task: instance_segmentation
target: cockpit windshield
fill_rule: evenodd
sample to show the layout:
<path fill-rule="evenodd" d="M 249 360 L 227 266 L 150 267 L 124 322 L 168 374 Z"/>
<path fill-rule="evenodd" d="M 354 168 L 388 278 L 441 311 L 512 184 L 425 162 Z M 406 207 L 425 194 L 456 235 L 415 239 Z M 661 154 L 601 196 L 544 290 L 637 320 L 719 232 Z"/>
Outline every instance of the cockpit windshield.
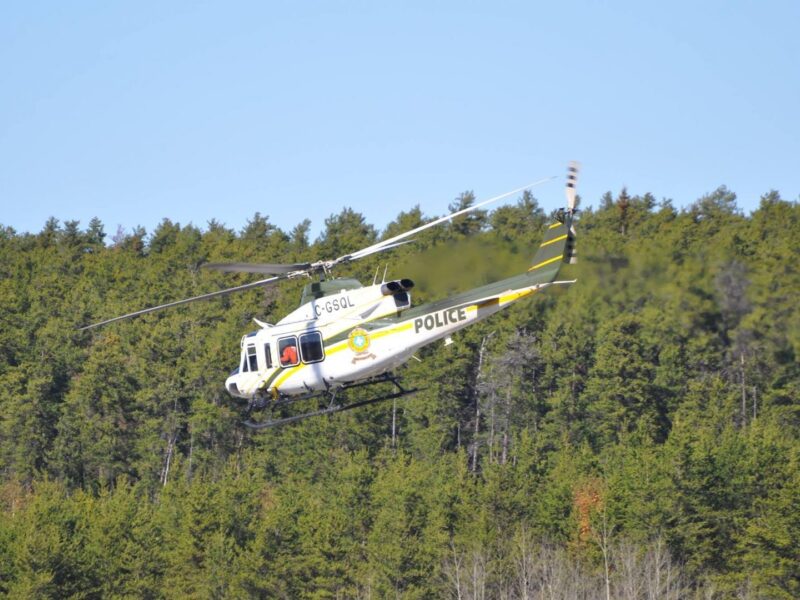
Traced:
<path fill-rule="evenodd" d="M 243 350 L 242 355 L 241 372 L 258 372 L 258 362 L 256 348 L 254 344 L 248 344 Z"/>

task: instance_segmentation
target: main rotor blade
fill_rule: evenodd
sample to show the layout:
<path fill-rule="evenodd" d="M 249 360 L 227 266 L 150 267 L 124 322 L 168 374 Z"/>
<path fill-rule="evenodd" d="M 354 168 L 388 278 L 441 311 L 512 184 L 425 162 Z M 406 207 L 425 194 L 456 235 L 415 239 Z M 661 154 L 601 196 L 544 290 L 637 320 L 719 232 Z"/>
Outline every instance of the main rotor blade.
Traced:
<path fill-rule="evenodd" d="M 331 266 L 341 262 L 346 262 L 359 259 L 364 257 L 396 246 L 398 241 L 414 235 L 419 232 L 480 208 L 487 205 L 555 179 L 557 177 L 548 177 L 478 203 L 472 206 L 450 214 L 388 239 L 382 241 L 365 248 L 338 258 L 331 262 Z"/>
<path fill-rule="evenodd" d="M 148 308 L 143 309 L 135 312 L 120 316 L 79 328 L 80 331 L 87 330 L 114 322 L 135 317 L 160 310 L 185 304 L 200 300 L 204 300 L 240 291 L 242 291 L 268 285 L 277 281 L 289 278 L 286 276 L 278 276 L 259 281 L 217 291 Z"/>
<path fill-rule="evenodd" d="M 240 272 L 255 273 L 275 275 L 310 269 L 311 263 L 278 264 L 258 263 L 207 263 L 200 266 L 203 268 L 225 272 Z"/>
<path fill-rule="evenodd" d="M 369 248 L 359 251 L 357 256 L 346 255 L 333 262 L 346 262 L 350 260 L 355 260 L 360 259 L 375 253 L 395 248 L 406 244 L 415 242 L 417 240 L 404 240 L 383 246 L 370 249 Z"/>
<path fill-rule="evenodd" d="M 406 239 L 422 231 L 478 209 L 489 204 L 552 180 L 556 177 L 542 178 L 532 183 L 481 202 L 469 207 L 442 217 L 406 232 L 330 261 L 325 260 L 312 263 L 278 264 L 230 263 L 231 264 L 213 263 L 202 265 L 206 268 L 222 271 L 246 272 L 269 274 L 276 276 L 262 280 L 144 309 L 79 328 L 82 331 L 164 309 L 268 285 L 281 280 L 294 278 L 317 271 L 327 272 L 336 265 L 365 257 L 375 253 L 394 248 L 412 241 Z"/>

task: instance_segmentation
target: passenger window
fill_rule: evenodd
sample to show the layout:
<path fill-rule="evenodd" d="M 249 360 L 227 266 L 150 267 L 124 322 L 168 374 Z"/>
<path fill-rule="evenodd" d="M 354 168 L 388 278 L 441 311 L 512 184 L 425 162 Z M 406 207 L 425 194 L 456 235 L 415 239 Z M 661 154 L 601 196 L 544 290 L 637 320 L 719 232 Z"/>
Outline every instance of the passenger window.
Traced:
<path fill-rule="evenodd" d="M 321 334 L 318 332 L 312 332 L 300 336 L 300 348 L 302 356 L 304 362 L 309 363 L 318 362 L 324 359 L 324 354 Z"/>
<path fill-rule="evenodd" d="M 253 345 L 247 345 L 247 362 L 249 367 L 249 371 L 254 372 L 258 371 L 258 367 L 256 351 L 256 347 Z"/>
<path fill-rule="evenodd" d="M 297 347 L 297 340 L 293 335 L 292 337 L 283 338 L 279 342 L 280 363 L 282 367 L 292 366 L 298 364 L 299 361 Z"/>
<path fill-rule="evenodd" d="M 267 369 L 271 369 L 273 365 L 272 361 L 271 352 L 271 348 L 269 343 L 264 345 L 264 351 L 266 366 Z"/>

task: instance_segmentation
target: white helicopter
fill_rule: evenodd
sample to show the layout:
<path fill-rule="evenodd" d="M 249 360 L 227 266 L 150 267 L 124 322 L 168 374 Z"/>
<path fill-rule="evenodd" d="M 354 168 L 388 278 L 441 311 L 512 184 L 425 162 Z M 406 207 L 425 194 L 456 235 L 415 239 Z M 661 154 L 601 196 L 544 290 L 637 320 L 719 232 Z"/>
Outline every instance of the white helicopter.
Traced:
<path fill-rule="evenodd" d="M 526 272 L 431 303 L 412 307 L 410 291 L 415 284 L 407 278 L 364 286 L 355 279 L 345 278 L 326 279 L 335 267 L 408 243 L 415 234 L 552 179 L 547 178 L 484 201 L 367 247 L 334 259 L 310 263 L 276 264 L 227 263 L 202 265 L 206 268 L 222 271 L 270 274 L 267 279 L 141 310 L 86 326 L 84 330 L 179 305 L 273 284 L 283 280 L 320 275 L 320 281 L 306 284 L 298 308 L 273 325 L 254 319 L 261 329 L 241 337 L 240 365 L 226 378 L 225 387 L 231 395 L 249 401 L 247 415 L 254 410 L 268 409 L 270 415 L 278 408 L 304 399 L 325 398 L 328 405 L 312 411 L 255 422 L 248 419 L 244 424 L 253 429 L 262 429 L 318 415 L 329 414 L 408 395 L 419 391 L 402 387 L 393 370 L 409 360 L 419 348 L 441 339 L 448 339 L 452 334 L 552 285 L 571 284 L 575 281 L 556 281 L 561 264 L 575 262 L 575 233 L 573 222 L 576 210 L 576 184 L 579 165 L 573 161 L 569 165 L 566 185 L 567 207 L 558 211 L 555 222 L 547 227 L 543 240 Z M 393 384 L 394 392 L 356 402 L 337 402 L 344 390 L 387 382 Z"/>

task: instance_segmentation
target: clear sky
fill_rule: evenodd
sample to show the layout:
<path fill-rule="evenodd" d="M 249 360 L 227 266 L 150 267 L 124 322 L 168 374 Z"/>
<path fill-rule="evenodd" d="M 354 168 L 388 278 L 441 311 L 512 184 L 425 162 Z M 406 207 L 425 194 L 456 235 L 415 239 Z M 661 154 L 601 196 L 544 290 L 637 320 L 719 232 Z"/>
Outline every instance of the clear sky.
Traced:
<path fill-rule="evenodd" d="M 257 210 L 286 230 L 309 217 L 316 235 L 326 217 L 349 205 L 379 228 L 418 203 L 427 216 L 443 214 L 456 195 L 471 188 L 482 199 L 548 175 L 562 175 L 570 158 L 584 164 L 579 189 L 586 203 L 596 205 L 604 191 L 650 192 L 684 207 L 724 183 L 736 193 L 745 212 L 757 208 L 760 195 L 773 188 L 792 201 L 800 196 L 800 1 L 552 2 L 460 2 L 7 2 L 0 13 L 0 224 L 38 233 L 50 215 L 62 220 L 101 218 L 108 234 L 140 224 L 150 231 L 165 217 L 203 227 L 213 217 L 238 231 Z M 562 182 L 554 182 L 534 191 L 547 210 L 563 204 Z"/>

